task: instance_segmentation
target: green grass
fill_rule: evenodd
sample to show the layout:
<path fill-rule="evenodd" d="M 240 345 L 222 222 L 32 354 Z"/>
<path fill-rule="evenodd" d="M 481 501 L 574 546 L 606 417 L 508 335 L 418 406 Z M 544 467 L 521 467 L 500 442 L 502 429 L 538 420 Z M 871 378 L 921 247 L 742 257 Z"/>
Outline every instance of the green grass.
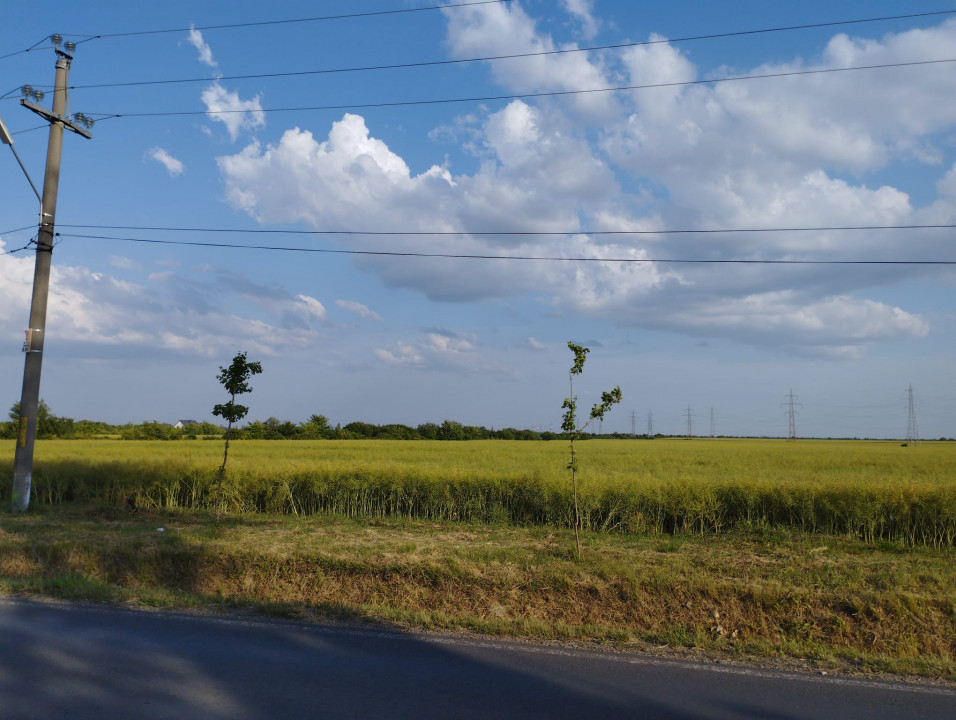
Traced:
<path fill-rule="evenodd" d="M 728 531 L 716 536 L 583 533 L 583 559 L 575 560 L 573 535 L 565 529 L 392 518 L 301 517 L 258 514 L 227 517 L 217 525 L 206 511 L 162 510 L 122 511 L 111 506 L 60 505 L 38 507 L 26 515 L 0 515 L 0 591 L 156 607 L 237 609 L 306 620 L 348 620 L 402 627 L 462 630 L 543 640 L 609 643 L 625 648 L 804 663 L 817 668 L 914 674 L 956 681 L 956 548 L 911 547 L 893 543 L 874 545 L 852 539 L 784 530 Z"/>
<path fill-rule="evenodd" d="M 579 443 L 583 528 L 598 532 L 673 535 L 711 535 L 740 530 L 782 529 L 854 537 L 869 543 L 886 542 L 908 546 L 952 546 L 956 540 L 956 443 L 924 443 L 906 448 L 895 442 L 739 440 L 604 440 Z M 233 443 L 224 490 L 228 512 L 304 515 L 334 514 L 357 518 L 412 518 L 426 520 L 507 523 L 518 526 L 571 527 L 567 443 L 490 441 L 448 442 L 371 441 L 244 441 Z M 155 508 L 210 509 L 215 497 L 216 470 L 221 460 L 220 443 L 196 441 L 163 442 L 94 440 L 37 442 L 34 482 L 35 502 L 52 505 L 73 501 Z M 0 474 L 12 463 L 12 447 L 0 456 Z M 0 502 L 8 502 L 9 486 L 0 486 Z"/>

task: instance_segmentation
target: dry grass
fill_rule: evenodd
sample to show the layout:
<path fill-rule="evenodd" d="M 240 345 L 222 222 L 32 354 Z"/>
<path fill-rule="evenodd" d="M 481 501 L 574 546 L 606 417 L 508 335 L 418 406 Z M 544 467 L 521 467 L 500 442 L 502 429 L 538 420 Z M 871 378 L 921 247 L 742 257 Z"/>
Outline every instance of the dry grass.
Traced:
<path fill-rule="evenodd" d="M 661 647 L 744 657 L 802 658 L 822 667 L 920 674 L 956 681 L 956 550 L 906 547 L 889 543 L 874 546 L 843 538 L 778 531 L 734 533 L 719 537 L 586 534 L 583 560 L 573 559 L 573 539 L 567 530 L 405 520 L 250 516 L 229 518 L 217 527 L 207 514 L 165 511 L 126 513 L 107 508 L 91 509 L 64 506 L 0 520 L 0 590 L 179 607 L 254 607 L 303 618 L 357 620 L 550 639 L 616 643 L 637 648 Z"/>

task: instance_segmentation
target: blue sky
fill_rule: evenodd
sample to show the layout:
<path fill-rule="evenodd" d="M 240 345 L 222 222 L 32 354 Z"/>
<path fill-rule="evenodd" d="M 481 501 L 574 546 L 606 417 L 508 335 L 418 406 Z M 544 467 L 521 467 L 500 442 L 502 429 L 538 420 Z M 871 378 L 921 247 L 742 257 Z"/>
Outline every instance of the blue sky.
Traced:
<path fill-rule="evenodd" d="M 328 0 L 307 2 L 17 4 L 4 10 L 0 55 L 22 51 L 55 31 L 79 43 L 70 73 L 70 109 L 97 117 L 92 140 L 65 137 L 42 395 L 57 414 L 111 421 L 208 419 L 220 396 L 216 371 L 241 349 L 264 364 L 249 400 L 251 418 L 303 419 L 320 412 L 335 422 L 460 422 L 497 427 L 559 427 L 572 339 L 593 349 L 576 390 L 585 405 L 618 384 L 625 399 L 605 420 L 604 431 L 646 430 L 682 434 L 690 406 L 696 434 L 721 434 L 786 435 L 785 395 L 797 395 L 799 436 L 901 437 L 907 428 L 907 387 L 914 385 L 922 437 L 956 436 L 954 268 L 943 265 L 769 265 L 478 259 L 289 252 L 147 243 L 142 240 L 263 245 L 344 251 L 645 260 L 955 260 L 950 229 L 784 232 L 779 229 L 956 224 L 956 79 L 952 63 L 793 75 L 797 72 L 956 59 L 956 14 L 696 40 L 682 38 L 956 9 L 953 0 L 761 2 L 526 0 L 434 9 L 425 0 Z M 55 56 L 48 41 L 1 60 L 0 114 L 35 182 L 42 180 L 47 130 L 17 102 L 19 85 L 51 86 Z M 0 256 L 0 365 L 9 403 L 19 398 L 33 258 L 29 251 Z M 37 203 L 11 152 L 0 153 L 0 250 L 21 249 L 35 230 Z M 624 47 L 496 60 L 481 58 L 620 45 Z M 744 81 L 696 82 L 753 74 L 789 75 Z M 580 91 L 636 85 L 664 86 L 608 93 Z M 293 230 L 300 234 L 251 234 L 243 230 Z M 313 19 L 236 28 L 211 26 Z M 677 234 L 668 230 L 762 230 Z"/>

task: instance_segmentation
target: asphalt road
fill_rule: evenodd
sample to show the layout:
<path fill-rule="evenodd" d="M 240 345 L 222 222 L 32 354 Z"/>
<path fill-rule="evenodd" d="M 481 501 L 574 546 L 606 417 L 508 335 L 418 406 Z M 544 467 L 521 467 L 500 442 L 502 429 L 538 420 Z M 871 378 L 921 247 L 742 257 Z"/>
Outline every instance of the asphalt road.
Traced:
<path fill-rule="evenodd" d="M 391 631 L 125 610 L 94 606 L 0 599 L 0 720 L 52 719 L 169 718 L 185 719 L 370 718 L 548 718 L 638 718 L 650 720 L 688 720 L 701 718 L 782 720 L 851 718 L 881 719 L 956 718 L 956 690 L 749 669 L 734 666 L 675 662 L 649 657 Z"/>

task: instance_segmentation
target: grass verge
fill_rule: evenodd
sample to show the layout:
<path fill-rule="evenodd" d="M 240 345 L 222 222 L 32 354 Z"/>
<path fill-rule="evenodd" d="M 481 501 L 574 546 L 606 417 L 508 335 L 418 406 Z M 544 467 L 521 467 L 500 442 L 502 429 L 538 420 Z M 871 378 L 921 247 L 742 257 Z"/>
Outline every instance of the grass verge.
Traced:
<path fill-rule="evenodd" d="M 567 642 L 609 643 L 625 648 L 800 663 L 832 671 L 883 672 L 956 681 L 956 556 L 954 548 L 912 548 L 885 542 L 873 546 L 849 539 L 774 530 L 699 536 L 585 534 L 583 559 L 573 560 L 573 535 L 563 530 L 442 522 L 253 515 L 227 518 L 217 526 L 208 513 L 177 511 L 123 512 L 113 507 L 39 507 L 24 516 L 0 516 L 0 592 L 110 602 L 153 607 L 233 610 L 242 608 L 306 620 L 349 620 Z"/>

